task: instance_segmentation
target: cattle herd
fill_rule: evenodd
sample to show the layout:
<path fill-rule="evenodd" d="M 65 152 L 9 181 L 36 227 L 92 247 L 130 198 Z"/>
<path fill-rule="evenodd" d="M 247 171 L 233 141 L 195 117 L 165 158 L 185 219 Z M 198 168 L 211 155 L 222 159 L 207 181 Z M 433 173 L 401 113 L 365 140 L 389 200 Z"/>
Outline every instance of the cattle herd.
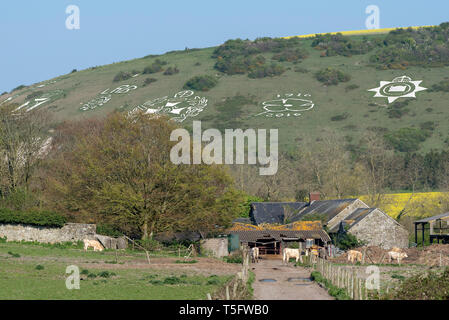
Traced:
<path fill-rule="evenodd" d="M 396 260 L 399 265 L 403 259 L 408 257 L 408 255 L 399 248 L 395 247 L 393 247 L 387 254 L 388 260 L 391 264 L 392 260 Z M 352 263 L 357 262 L 362 262 L 363 256 L 361 252 L 354 250 L 349 250 L 348 253 L 348 261 Z"/>
<path fill-rule="evenodd" d="M 308 256 L 309 254 L 313 257 L 319 257 L 319 251 L 312 248 L 306 250 L 287 248 L 283 248 L 283 263 L 288 264 L 289 260 L 293 258 L 298 262 L 299 261 L 303 263 L 302 255 Z M 409 256 L 399 248 L 394 247 L 386 254 L 390 264 L 394 260 L 396 260 L 398 264 L 401 264 L 402 259 L 406 258 Z M 357 262 L 362 262 L 363 258 L 362 252 L 355 250 L 349 250 L 347 253 L 347 261 L 353 264 Z M 250 251 L 250 255 L 252 263 L 258 263 L 259 259 L 259 248 L 253 247 Z"/>
<path fill-rule="evenodd" d="M 317 257 L 319 254 L 317 249 L 316 251 L 314 247 L 303 251 L 299 249 L 285 248 L 283 250 L 283 263 L 287 264 L 292 257 L 298 262 L 304 263 L 302 257 L 303 253 L 308 256 L 310 250 L 310 255 L 313 257 Z M 406 253 L 399 248 L 394 247 L 386 254 L 390 264 L 395 259 L 399 265 L 403 259 L 408 257 Z M 96 251 L 103 251 L 104 248 L 100 242 L 96 240 L 92 240 L 84 239 L 84 251 L 87 251 L 90 246 Z M 347 253 L 348 262 L 350 262 L 353 264 L 356 262 L 362 262 L 363 256 L 361 252 L 356 250 L 349 250 Z M 258 263 L 259 259 L 259 247 L 253 247 L 250 251 L 250 255 L 252 263 Z"/>

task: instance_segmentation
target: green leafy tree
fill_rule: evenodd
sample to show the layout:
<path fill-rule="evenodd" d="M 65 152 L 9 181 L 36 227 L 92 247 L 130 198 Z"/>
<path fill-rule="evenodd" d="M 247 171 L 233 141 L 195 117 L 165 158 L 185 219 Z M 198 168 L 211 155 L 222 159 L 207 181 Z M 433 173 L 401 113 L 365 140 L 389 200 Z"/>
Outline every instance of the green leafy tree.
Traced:
<path fill-rule="evenodd" d="M 236 215 L 240 198 L 237 191 L 232 188 L 232 182 L 228 175 L 220 167 L 203 165 L 173 165 L 170 160 L 170 151 L 174 143 L 170 141 L 170 133 L 176 128 L 173 123 L 164 118 L 150 118 L 141 114 L 132 120 L 117 112 L 102 120 L 92 120 L 82 123 L 64 124 L 58 133 L 59 139 L 57 143 L 64 145 L 53 154 L 49 167 L 51 171 L 49 175 L 49 199 L 60 210 L 80 219 L 105 223 L 118 227 L 121 231 L 147 239 L 159 232 L 197 231 L 203 234 L 222 229 L 230 225 Z"/>

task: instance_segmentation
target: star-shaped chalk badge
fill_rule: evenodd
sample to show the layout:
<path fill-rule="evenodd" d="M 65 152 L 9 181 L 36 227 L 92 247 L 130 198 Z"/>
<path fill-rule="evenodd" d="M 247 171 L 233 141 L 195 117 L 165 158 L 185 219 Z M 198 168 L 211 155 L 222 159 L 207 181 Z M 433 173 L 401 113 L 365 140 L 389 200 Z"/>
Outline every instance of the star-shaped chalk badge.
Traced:
<path fill-rule="evenodd" d="M 393 81 L 380 81 L 380 87 L 368 90 L 376 93 L 374 97 L 379 97 L 388 98 L 388 102 L 392 103 L 400 98 L 405 98 L 409 97 L 412 98 L 416 98 L 416 93 L 422 91 L 427 90 L 428 89 L 420 86 L 423 81 L 412 81 L 411 77 L 404 76 L 395 78 Z"/>

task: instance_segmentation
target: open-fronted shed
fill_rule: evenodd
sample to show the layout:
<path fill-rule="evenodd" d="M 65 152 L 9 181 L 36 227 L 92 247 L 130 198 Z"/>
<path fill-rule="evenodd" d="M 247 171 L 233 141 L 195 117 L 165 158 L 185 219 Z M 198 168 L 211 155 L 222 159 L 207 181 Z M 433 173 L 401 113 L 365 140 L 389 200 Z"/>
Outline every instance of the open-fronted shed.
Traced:
<path fill-rule="evenodd" d="M 418 220 L 414 222 L 415 228 L 415 243 L 419 242 L 418 241 L 418 226 L 422 227 L 421 228 L 422 236 L 422 244 L 424 247 L 425 238 L 425 234 L 426 226 L 429 225 L 429 236 L 430 240 L 429 241 L 431 245 L 436 239 L 439 244 L 440 240 L 444 243 L 449 243 L 449 231 L 448 233 L 449 227 L 449 212 L 442 214 Z"/>

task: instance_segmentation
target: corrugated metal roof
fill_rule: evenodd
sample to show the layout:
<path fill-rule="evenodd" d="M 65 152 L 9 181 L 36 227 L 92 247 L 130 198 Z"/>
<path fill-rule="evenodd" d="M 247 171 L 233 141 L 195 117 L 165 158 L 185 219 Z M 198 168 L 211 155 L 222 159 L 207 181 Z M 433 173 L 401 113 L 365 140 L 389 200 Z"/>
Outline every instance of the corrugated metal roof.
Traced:
<path fill-rule="evenodd" d="M 449 217 L 449 212 L 445 213 L 438 215 L 422 219 L 414 222 L 415 224 L 418 223 L 425 223 Z"/>
<path fill-rule="evenodd" d="M 274 224 L 262 224 L 258 225 L 248 224 L 238 222 L 234 222 L 233 226 L 231 227 L 230 231 L 255 231 L 253 230 L 260 231 L 270 230 L 285 231 L 304 231 L 321 230 L 323 229 L 322 225 L 320 221 L 299 221 L 289 224 L 282 225 Z"/>
<path fill-rule="evenodd" d="M 324 230 L 304 231 L 287 231 L 267 230 L 262 231 L 230 231 L 229 234 L 238 234 L 240 242 L 254 242 L 258 240 L 265 239 L 275 239 L 276 241 L 280 241 L 284 238 L 290 238 L 311 239 L 320 239 L 324 242 L 328 242 L 331 241 L 330 237 Z"/>
<path fill-rule="evenodd" d="M 283 224 L 285 216 L 285 207 L 286 207 L 295 212 L 305 207 L 308 204 L 304 202 L 256 202 L 251 204 L 252 209 L 250 214 L 252 222 L 257 225 L 264 223 L 275 224 Z"/>
<path fill-rule="evenodd" d="M 308 215 L 318 214 L 327 216 L 327 222 L 329 221 L 346 208 L 358 199 L 339 199 L 337 200 L 329 200 L 317 201 L 313 202 L 308 206 L 307 206 L 292 219 L 292 221 L 297 221 L 302 219 Z"/>
<path fill-rule="evenodd" d="M 250 218 L 238 218 L 234 220 L 233 219 L 233 223 L 237 223 L 250 224 L 252 223 Z"/>
<path fill-rule="evenodd" d="M 332 229 L 329 230 L 330 233 L 334 233 L 338 232 L 340 223 L 341 223 L 342 221 L 344 226 L 349 226 L 349 229 L 367 216 L 372 212 L 376 210 L 376 208 L 359 208 L 355 210 L 341 221 L 339 224 L 335 225 Z"/>
<path fill-rule="evenodd" d="M 370 213 L 375 210 L 377 209 L 375 208 L 359 208 L 355 210 L 351 213 L 351 214 L 344 218 L 344 220 L 350 220 L 359 221 L 365 217 Z"/>

